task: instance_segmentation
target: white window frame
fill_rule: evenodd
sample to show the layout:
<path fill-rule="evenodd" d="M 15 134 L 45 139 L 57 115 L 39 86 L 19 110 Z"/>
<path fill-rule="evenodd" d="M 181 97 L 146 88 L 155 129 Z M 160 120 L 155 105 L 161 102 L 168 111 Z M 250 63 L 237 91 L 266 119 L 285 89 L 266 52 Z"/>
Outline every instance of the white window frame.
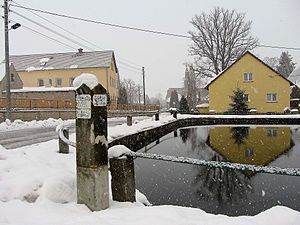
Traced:
<path fill-rule="evenodd" d="M 267 93 L 266 99 L 267 97 L 266 101 L 267 99 L 267 102 L 277 102 L 278 101 L 277 94 L 278 93 Z"/>
<path fill-rule="evenodd" d="M 278 130 L 275 128 L 267 128 L 267 136 L 270 137 L 277 137 L 278 133 Z"/>
<path fill-rule="evenodd" d="M 39 78 L 38 80 L 37 78 L 37 86 L 40 87 L 41 87 L 45 86 L 44 81 L 44 80 Z M 43 85 L 40 85 L 41 84 Z"/>
<path fill-rule="evenodd" d="M 48 82 L 49 86 L 51 87 L 53 84 L 51 77 L 50 79 L 49 77 Z"/>
<path fill-rule="evenodd" d="M 248 148 L 246 148 L 245 151 L 245 157 L 250 158 L 252 158 L 254 155 L 254 149 L 250 147 Z"/>
<path fill-rule="evenodd" d="M 57 78 L 56 77 L 55 82 L 56 87 L 62 87 L 62 78 Z M 58 84 L 58 81 L 60 81 L 60 84 Z"/>
<path fill-rule="evenodd" d="M 10 80 L 11 82 L 15 82 L 15 74 L 13 73 L 11 73 Z"/>
<path fill-rule="evenodd" d="M 244 75 L 244 82 L 252 82 L 253 80 L 253 74 L 250 72 L 245 72 Z"/>
<path fill-rule="evenodd" d="M 75 79 L 75 77 L 71 77 L 70 79 L 69 77 L 69 86 L 72 87 L 73 86 L 73 82 Z"/>
<path fill-rule="evenodd" d="M 245 93 L 243 97 L 244 99 L 245 100 L 247 101 L 245 102 L 250 102 L 249 94 Z"/>

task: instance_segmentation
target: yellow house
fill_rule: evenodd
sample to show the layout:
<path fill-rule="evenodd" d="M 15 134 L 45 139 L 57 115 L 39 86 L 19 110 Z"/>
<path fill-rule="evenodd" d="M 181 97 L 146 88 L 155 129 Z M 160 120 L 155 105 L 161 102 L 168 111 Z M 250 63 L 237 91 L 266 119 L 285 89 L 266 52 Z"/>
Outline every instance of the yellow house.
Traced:
<path fill-rule="evenodd" d="M 291 132 L 290 128 L 286 127 L 259 127 L 255 128 L 247 127 L 217 127 L 210 130 L 209 145 L 217 152 L 230 162 L 246 164 L 259 165 L 267 165 L 281 155 L 285 153 L 290 150 L 293 146 L 291 139 Z M 245 137 L 241 134 L 243 132 Z M 239 133 L 236 136 L 235 133 Z"/>
<path fill-rule="evenodd" d="M 244 97 L 248 102 L 249 109 L 252 109 L 259 113 L 276 112 L 283 112 L 285 108 L 290 106 L 290 86 L 292 83 L 266 64 L 254 55 L 248 51 L 230 66 L 222 72 L 206 86 L 209 92 L 209 110 L 213 110 L 217 113 L 220 113 L 228 111 L 232 102 L 230 96 L 233 96 L 233 91 L 239 88 L 245 91 L 245 95 Z"/>
<path fill-rule="evenodd" d="M 43 54 L 17 55 L 10 56 L 10 60 L 14 65 L 25 87 L 39 87 L 43 86 L 50 87 L 71 87 L 74 79 L 82 73 L 90 73 L 96 75 L 100 83 L 108 90 L 112 103 L 116 103 L 117 99 L 118 68 L 117 67 L 115 57 L 113 51 L 101 51 L 85 52 L 81 49 L 78 49 L 78 52 Z"/>

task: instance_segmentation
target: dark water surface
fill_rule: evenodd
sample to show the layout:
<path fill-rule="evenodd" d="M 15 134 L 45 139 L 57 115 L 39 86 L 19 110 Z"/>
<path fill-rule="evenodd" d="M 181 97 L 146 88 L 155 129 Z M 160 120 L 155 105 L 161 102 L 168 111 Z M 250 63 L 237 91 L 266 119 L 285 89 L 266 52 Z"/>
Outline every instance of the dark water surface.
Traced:
<path fill-rule="evenodd" d="M 215 214 L 240 215 L 253 215 L 277 205 L 282 205 L 300 211 L 300 177 L 259 173 L 245 172 L 234 170 L 213 168 L 145 159 L 135 159 L 136 186 L 144 194 L 153 205 L 166 204 L 196 207 Z M 242 127 L 197 127 L 180 129 L 163 137 L 157 141 L 138 151 L 144 152 L 187 157 L 206 160 L 223 161 L 258 165 L 300 168 L 300 131 L 299 127 Z"/>

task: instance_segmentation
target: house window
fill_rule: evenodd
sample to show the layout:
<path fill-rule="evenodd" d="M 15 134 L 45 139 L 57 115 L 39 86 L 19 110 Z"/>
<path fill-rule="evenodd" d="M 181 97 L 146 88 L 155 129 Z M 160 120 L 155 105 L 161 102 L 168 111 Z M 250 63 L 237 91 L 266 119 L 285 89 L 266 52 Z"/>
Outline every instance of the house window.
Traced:
<path fill-rule="evenodd" d="M 249 82 L 253 81 L 253 77 L 252 73 L 246 72 L 248 73 L 244 73 L 244 82 Z"/>
<path fill-rule="evenodd" d="M 56 78 L 56 87 L 61 87 L 62 85 L 62 79 L 60 78 Z"/>
<path fill-rule="evenodd" d="M 277 102 L 277 94 L 275 93 L 267 93 L 267 102 Z"/>
<path fill-rule="evenodd" d="M 244 101 L 249 102 L 249 94 L 244 94 L 243 97 Z"/>
<path fill-rule="evenodd" d="M 277 129 L 275 128 L 267 128 L 267 136 L 270 137 L 276 137 L 277 135 Z"/>
<path fill-rule="evenodd" d="M 52 85 L 52 79 L 49 79 L 48 81 L 50 88 Z"/>
<path fill-rule="evenodd" d="M 72 87 L 73 86 L 73 82 L 75 78 L 73 77 L 69 79 L 69 86 Z"/>
<path fill-rule="evenodd" d="M 254 152 L 253 148 L 246 148 L 245 151 L 245 156 L 248 157 L 253 157 L 254 153 Z"/>
<path fill-rule="evenodd" d="M 38 79 L 38 85 L 39 87 L 44 86 L 44 80 L 42 79 Z"/>
<path fill-rule="evenodd" d="M 15 77 L 13 73 L 11 75 L 11 82 L 14 82 L 15 81 Z"/>

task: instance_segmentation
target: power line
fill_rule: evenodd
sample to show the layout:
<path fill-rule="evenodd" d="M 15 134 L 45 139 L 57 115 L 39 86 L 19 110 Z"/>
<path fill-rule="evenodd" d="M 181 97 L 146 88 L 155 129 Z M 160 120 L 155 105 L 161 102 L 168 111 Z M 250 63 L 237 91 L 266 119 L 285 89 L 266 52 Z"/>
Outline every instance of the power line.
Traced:
<path fill-rule="evenodd" d="M 59 44 L 67 47 L 73 50 L 77 50 L 78 49 L 74 47 L 58 40 L 48 36 L 42 33 L 31 28 L 26 26 L 23 23 L 21 27 L 22 28 L 24 28 L 34 33 L 44 37 L 45 38 L 51 40 L 51 41 L 59 43 Z M 15 23 L 17 22 L 15 21 L 10 19 L 10 21 L 14 22 Z"/>
<path fill-rule="evenodd" d="M 122 68 L 131 72 L 137 74 L 141 75 L 141 71 L 134 70 L 130 68 L 127 67 L 127 68 L 122 65 L 119 66 L 122 67 Z"/>
<path fill-rule="evenodd" d="M 31 28 L 27 26 L 23 25 L 21 26 L 29 30 L 46 38 L 52 40 L 50 41 L 54 41 L 60 44 L 68 47 L 74 50 L 74 49 L 78 50 L 76 48 L 69 45 L 65 43 L 53 38 L 46 35 Z M 118 62 L 123 66 L 120 66 L 124 69 L 128 70 L 137 74 L 141 73 L 140 72 L 140 70 L 135 68 L 132 68 L 131 66 L 121 62 Z M 13 22 L 16 22 L 12 20 L 10 20 Z M 128 67 L 130 68 L 126 68 L 126 66 Z"/>
<path fill-rule="evenodd" d="M 95 47 L 99 49 L 104 50 L 103 48 L 85 39 L 66 29 L 47 19 L 32 11 L 27 9 L 27 11 L 31 13 L 45 21 L 46 21 L 54 26 L 58 27 L 59 28 L 69 34 Z M 118 58 L 123 59 L 121 60 L 127 61 L 127 62 L 136 66 L 139 68 L 141 68 L 141 66 L 124 58 L 119 56 Z M 18 3 L 14 1 L 13 2 L 19 6 L 23 6 Z M 135 67 L 133 66 L 129 65 L 132 67 Z M 126 64 L 125 62 L 124 64 Z"/>
<path fill-rule="evenodd" d="M 300 50 L 300 48 L 296 47 L 292 47 L 278 46 L 264 45 L 256 45 L 259 47 L 271 48 L 278 49 L 294 50 Z"/>
<path fill-rule="evenodd" d="M 68 15 L 62 14 L 57 13 L 44 10 L 36 9 L 28 7 L 20 6 L 12 4 L 10 5 L 12 6 L 30 10 L 34 11 L 51 15 L 56 16 L 82 21 L 87 22 L 109 26 L 125 29 L 150 33 L 159 34 L 164 35 L 177 37 L 184 38 L 191 38 L 190 36 L 178 34 L 167 32 L 157 31 L 148 29 L 133 27 L 122 25 L 104 22 L 98 21 L 95 20 L 82 18 Z"/>
<path fill-rule="evenodd" d="M 81 43 L 77 42 L 77 41 L 70 38 L 56 31 L 49 28 L 44 25 L 37 22 L 21 14 L 11 10 L 11 12 L 31 22 L 32 23 L 33 23 L 49 31 L 65 39 L 78 45 L 79 45 L 80 48 L 81 46 L 86 48 L 90 50 L 94 50 L 88 47 L 89 46 L 84 45 Z"/>
<path fill-rule="evenodd" d="M 133 27 L 122 25 L 110 23 L 89 19 L 63 14 L 61 14 L 44 10 L 42 10 L 24 6 L 11 4 L 12 5 L 10 6 L 17 7 L 33 11 L 60 17 L 71 19 L 98 24 L 124 29 L 132 30 L 137 31 L 149 33 L 162 35 L 175 37 L 182 38 L 186 38 L 191 39 L 191 36 L 166 32 L 153 30 L 141 28 Z M 298 47 L 293 47 L 266 45 L 260 44 L 256 46 L 258 47 L 271 48 L 277 49 L 296 50 L 300 50 L 300 48 Z"/>
<path fill-rule="evenodd" d="M 32 32 L 41 36 L 54 42 L 59 43 L 59 44 L 67 47 L 73 50 L 77 50 L 76 48 L 69 45 L 54 38 L 48 36 L 27 26 L 23 24 L 22 23 L 22 28 L 24 28 Z M 130 72 L 135 74 L 137 75 L 141 75 L 141 71 L 130 69 L 132 68 L 127 68 L 122 65 L 124 63 L 119 63 L 122 64 L 118 67 L 121 67 L 123 69 L 130 71 Z M 13 20 L 9 20 L 11 21 L 15 23 L 17 22 Z M 1 61 L 0 65 L 2 63 Z"/>

